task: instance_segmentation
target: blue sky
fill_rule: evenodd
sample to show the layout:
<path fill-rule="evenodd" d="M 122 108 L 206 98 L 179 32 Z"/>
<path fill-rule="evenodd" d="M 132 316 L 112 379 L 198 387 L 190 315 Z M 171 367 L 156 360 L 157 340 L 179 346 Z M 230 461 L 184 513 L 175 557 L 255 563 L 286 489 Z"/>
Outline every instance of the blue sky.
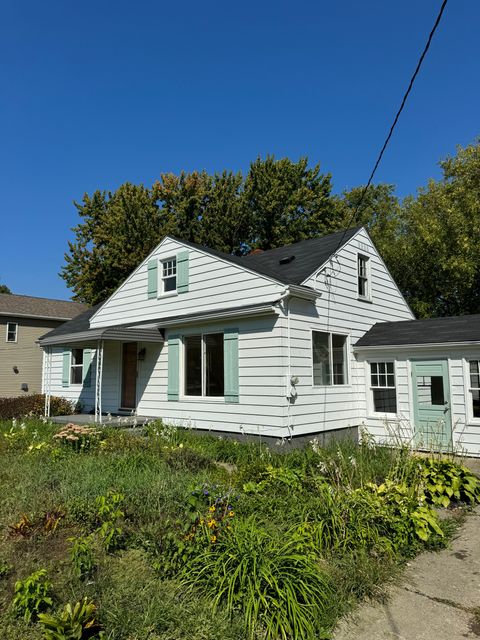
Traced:
<path fill-rule="evenodd" d="M 246 171 L 251 160 L 268 153 L 297 159 L 304 155 L 333 175 L 334 191 L 365 184 L 440 6 L 440 0 L 284 1 L 203 2 L 119 1 L 47 2 L 3 0 L 0 23 L 0 68 L 2 80 L 0 106 L 0 170 L 3 243 L 0 255 L 0 279 L 16 293 L 68 299 L 70 293 L 58 275 L 78 215 L 72 202 L 97 189 L 113 190 L 126 180 L 150 185 L 163 172 L 202 169 L 213 172 L 224 168 Z M 480 93 L 478 43 L 480 3 L 475 0 L 450 0 L 418 79 L 375 180 L 396 184 L 399 196 L 414 192 L 430 178 L 439 176 L 438 160 L 478 137 Z"/>

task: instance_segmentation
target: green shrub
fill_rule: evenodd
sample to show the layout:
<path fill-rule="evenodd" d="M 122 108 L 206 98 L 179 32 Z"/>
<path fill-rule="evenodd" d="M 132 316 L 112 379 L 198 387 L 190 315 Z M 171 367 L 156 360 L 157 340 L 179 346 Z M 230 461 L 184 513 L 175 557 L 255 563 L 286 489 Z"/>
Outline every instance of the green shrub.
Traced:
<path fill-rule="evenodd" d="M 0 419 L 7 419 L 18 418 L 26 416 L 43 416 L 45 407 L 45 394 L 31 394 L 10 398 L 0 398 Z M 77 404 L 61 397 L 51 396 L 50 401 L 50 415 L 54 416 L 61 415 L 70 415 L 77 412 L 79 408 Z"/>
<path fill-rule="evenodd" d="M 99 496 L 96 498 L 97 518 L 100 524 L 96 531 L 100 538 L 107 552 L 111 552 L 122 547 L 124 542 L 123 530 L 118 523 L 124 516 L 124 512 L 120 507 L 124 501 L 124 495 L 110 491 L 104 496 Z"/>
<path fill-rule="evenodd" d="M 248 637 L 253 638 L 261 630 L 263 637 L 269 640 L 280 638 L 301 638 L 305 640 L 322 637 L 332 622 L 330 609 L 334 594 L 329 576 L 314 555 L 297 551 L 295 540 L 290 533 L 277 538 L 257 526 L 253 519 L 236 524 L 218 545 L 212 545 L 196 556 L 186 571 L 185 583 L 192 587 L 199 587 L 213 602 L 215 607 L 223 605 L 230 614 L 239 610 L 243 617 Z"/>
<path fill-rule="evenodd" d="M 81 579 L 88 578 L 92 573 L 95 567 L 95 562 L 94 553 L 92 547 L 92 540 L 91 535 L 87 537 L 68 538 L 68 541 L 72 543 L 70 550 L 70 557 L 73 567 L 73 571 L 76 576 Z"/>
<path fill-rule="evenodd" d="M 105 636 L 101 626 L 96 619 L 96 606 L 85 597 L 82 601 L 78 602 L 72 606 L 69 602 L 60 613 L 55 615 L 45 614 L 39 614 L 39 620 L 43 630 L 43 638 L 46 640 L 83 640 L 104 638 Z"/>
<path fill-rule="evenodd" d="M 454 502 L 463 502 L 469 504 L 480 502 L 480 479 L 465 467 L 446 459 L 424 458 L 414 458 L 416 470 L 419 477 L 415 480 L 421 483 L 428 502 L 437 506 L 447 507 Z"/>
<path fill-rule="evenodd" d="M 33 573 L 24 580 L 16 582 L 13 601 L 13 609 L 16 615 L 23 617 L 27 624 L 41 612 L 52 606 L 53 602 L 51 595 L 52 584 L 47 578 L 47 572 L 43 569 Z"/>

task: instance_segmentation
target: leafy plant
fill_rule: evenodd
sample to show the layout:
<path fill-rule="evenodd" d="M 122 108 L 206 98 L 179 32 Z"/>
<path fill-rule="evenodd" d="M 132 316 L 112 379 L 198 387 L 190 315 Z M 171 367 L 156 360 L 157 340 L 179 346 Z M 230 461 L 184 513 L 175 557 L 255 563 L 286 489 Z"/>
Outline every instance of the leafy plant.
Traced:
<path fill-rule="evenodd" d="M 260 493 L 273 486 L 282 486 L 292 490 L 300 490 L 302 487 L 302 480 L 300 472 L 284 466 L 276 467 L 269 464 L 261 474 L 261 478 L 259 482 L 248 482 L 243 485 L 243 488 L 246 493 Z"/>
<path fill-rule="evenodd" d="M 96 531 L 101 539 L 107 552 L 111 552 L 119 548 L 123 545 L 123 530 L 118 524 L 119 520 L 124 517 L 124 513 L 120 507 L 124 500 L 124 495 L 110 491 L 104 496 L 100 496 L 96 497 L 97 517 L 100 525 Z"/>
<path fill-rule="evenodd" d="M 12 524 L 14 525 L 9 525 L 9 534 L 12 536 L 18 536 L 26 538 L 30 537 L 33 533 L 35 529 L 35 524 L 32 520 L 27 514 L 23 514 L 17 523 Z"/>
<path fill-rule="evenodd" d="M 96 606 L 85 597 L 82 601 L 78 602 L 72 606 L 70 603 L 66 604 L 62 612 L 56 615 L 44 614 L 39 614 L 39 620 L 43 630 L 43 638 L 46 640 L 79 640 L 100 639 L 105 637 L 102 627 L 96 619 Z"/>
<path fill-rule="evenodd" d="M 86 578 L 92 574 L 95 566 L 95 560 L 92 545 L 92 540 L 91 535 L 87 537 L 83 537 L 71 538 L 67 539 L 73 544 L 70 548 L 70 558 L 73 565 L 74 574 L 81 579 Z"/>
<path fill-rule="evenodd" d="M 14 611 L 17 616 L 22 616 L 27 624 L 41 612 L 52 606 L 53 602 L 51 595 L 52 584 L 47 578 L 47 571 L 43 569 L 33 573 L 24 580 L 16 582 L 13 601 L 13 607 Z"/>
<path fill-rule="evenodd" d="M 480 479 L 465 467 L 446 459 L 424 458 L 415 458 L 415 465 L 418 470 L 420 483 L 422 484 L 426 499 L 429 503 L 446 508 L 453 502 L 463 502 L 469 504 L 480 502 Z"/>
<path fill-rule="evenodd" d="M 254 638 L 259 629 L 263 629 L 262 637 L 271 640 L 278 638 L 298 638 L 307 639 L 321 637 L 330 624 L 330 608 L 334 593 L 329 576 L 313 554 L 299 552 L 289 531 L 280 539 L 269 535 L 267 531 L 258 527 L 253 519 L 234 526 L 219 545 L 214 545 L 206 549 L 196 557 L 186 573 L 185 582 L 192 587 L 200 587 L 212 600 L 215 606 L 224 605 L 230 614 L 237 610 L 241 611 L 249 638 Z"/>

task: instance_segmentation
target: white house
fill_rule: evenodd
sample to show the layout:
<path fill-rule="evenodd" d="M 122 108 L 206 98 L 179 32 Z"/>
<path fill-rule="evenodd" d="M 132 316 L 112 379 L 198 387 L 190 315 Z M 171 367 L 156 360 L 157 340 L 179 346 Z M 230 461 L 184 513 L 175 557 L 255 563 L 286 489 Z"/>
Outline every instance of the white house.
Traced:
<path fill-rule="evenodd" d="M 233 256 L 167 236 L 108 300 L 43 336 L 40 341 L 44 351 L 44 390 L 48 398 L 52 394 L 80 401 L 84 412 L 93 412 L 99 422 L 103 413 L 135 412 L 139 416 L 161 418 L 167 422 L 194 428 L 286 438 L 331 433 L 363 426 L 382 438 L 401 428 L 401 437 L 415 437 L 419 447 L 449 441 L 466 447 L 471 455 L 480 455 L 480 411 L 478 373 L 480 354 L 480 333 L 466 345 L 455 344 L 452 352 L 446 341 L 419 349 L 417 344 L 397 344 L 387 327 L 419 326 L 412 313 L 364 228 L 358 228 L 243 257 Z M 393 338 L 378 344 L 385 332 Z"/>

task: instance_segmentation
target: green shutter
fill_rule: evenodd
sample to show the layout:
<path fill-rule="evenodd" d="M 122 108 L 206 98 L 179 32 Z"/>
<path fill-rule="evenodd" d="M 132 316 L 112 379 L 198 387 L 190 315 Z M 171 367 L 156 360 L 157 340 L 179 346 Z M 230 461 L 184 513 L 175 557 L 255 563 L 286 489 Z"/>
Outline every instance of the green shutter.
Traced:
<path fill-rule="evenodd" d="M 179 397 L 179 379 L 180 373 L 179 369 L 180 359 L 180 337 L 177 335 L 173 335 L 168 337 L 168 387 L 167 396 L 169 401 L 178 401 Z"/>
<path fill-rule="evenodd" d="M 158 260 L 154 259 L 148 262 L 148 299 L 152 299 L 157 297 L 157 285 L 158 279 L 157 274 Z"/>
<path fill-rule="evenodd" d="M 68 387 L 70 382 L 70 367 L 71 349 L 65 348 L 63 352 L 63 359 L 62 382 L 62 387 Z"/>
<path fill-rule="evenodd" d="M 239 372 L 238 349 L 238 329 L 226 329 L 224 333 L 224 393 L 226 402 L 239 403 Z"/>
<path fill-rule="evenodd" d="M 179 294 L 188 292 L 189 288 L 189 254 L 188 250 L 177 253 L 177 291 Z"/>
<path fill-rule="evenodd" d="M 91 383 L 91 372 L 92 350 L 90 349 L 84 349 L 83 352 L 83 387 L 90 387 Z"/>

